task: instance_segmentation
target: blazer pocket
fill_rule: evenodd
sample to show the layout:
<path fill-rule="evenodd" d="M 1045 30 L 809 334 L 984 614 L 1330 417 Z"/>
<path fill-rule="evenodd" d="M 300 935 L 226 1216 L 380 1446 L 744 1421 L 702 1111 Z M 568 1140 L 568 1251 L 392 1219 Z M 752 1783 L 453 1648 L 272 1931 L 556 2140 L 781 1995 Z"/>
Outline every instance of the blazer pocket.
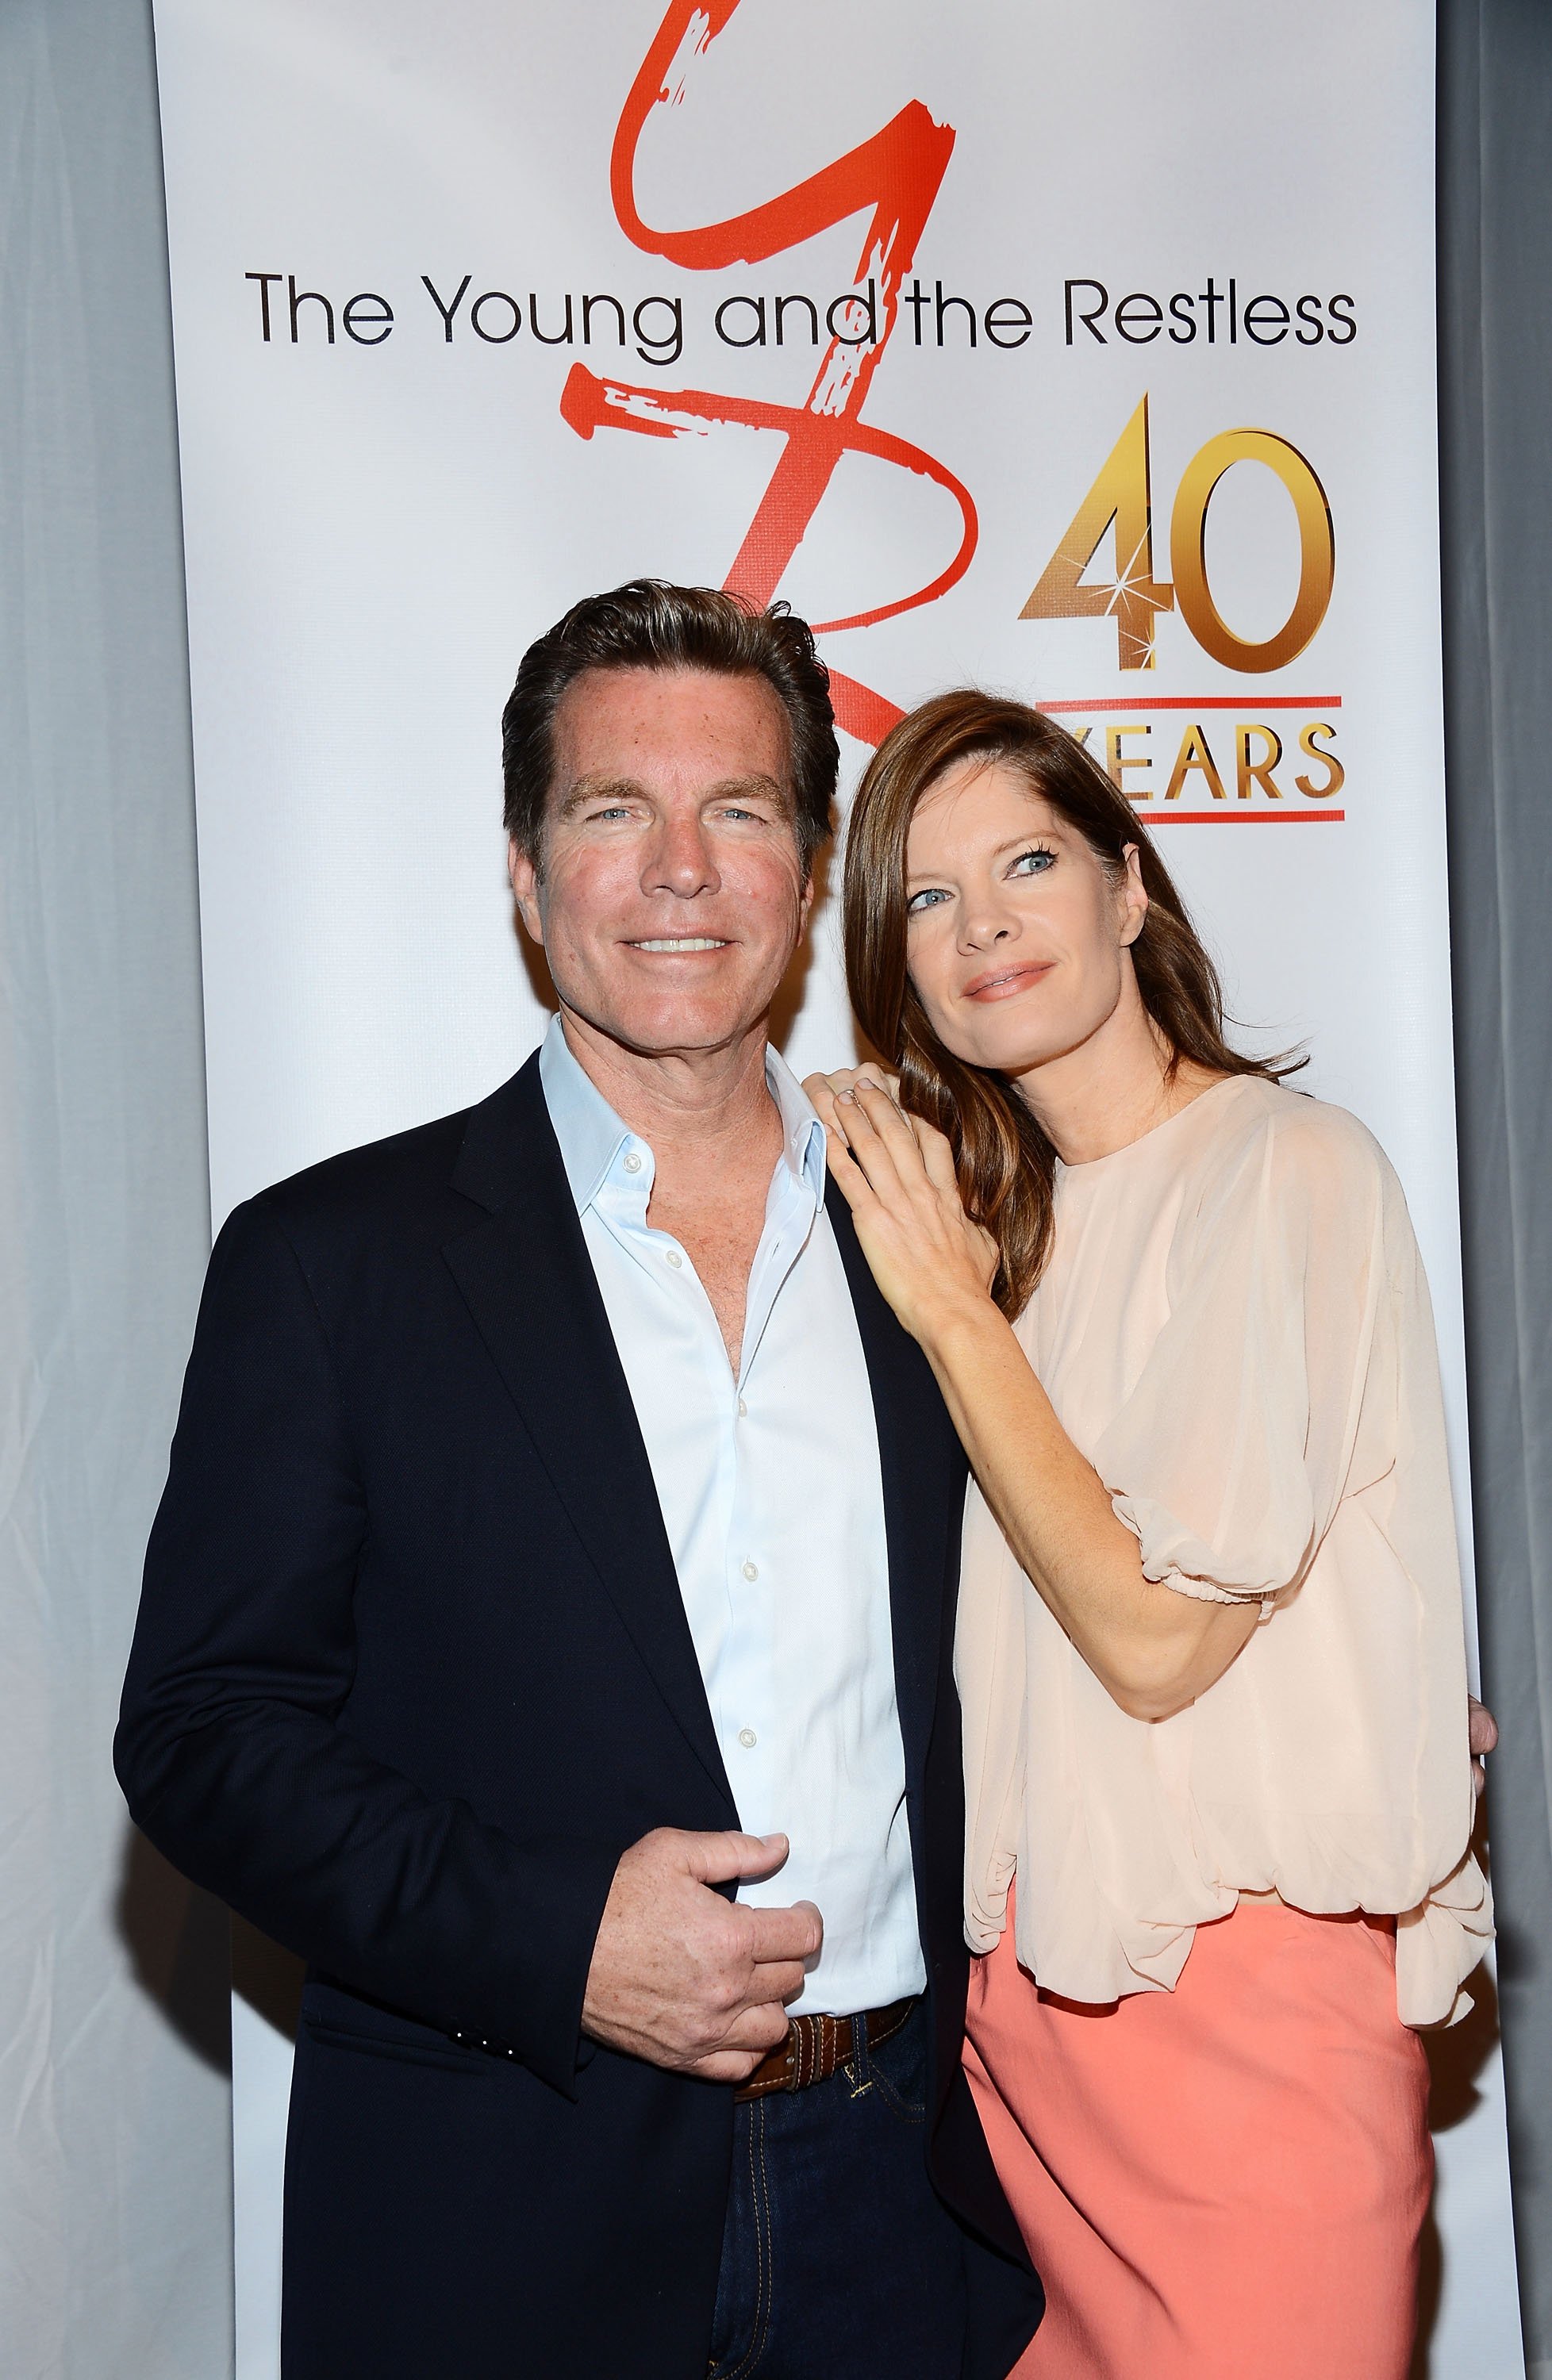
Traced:
<path fill-rule="evenodd" d="M 474 2048 L 455 2042 L 429 2026 L 314 1977 L 304 1987 L 301 2015 L 302 2031 L 321 2046 L 479 2077 L 487 2074 L 492 2061 Z"/>
<path fill-rule="evenodd" d="M 489 2062 L 449 2043 L 445 2050 L 430 2046 L 361 2033 L 311 2018 L 303 2018 L 304 2027 L 309 2038 L 321 2046 L 420 2066 L 451 2070 L 478 2079 L 489 2070 Z"/>

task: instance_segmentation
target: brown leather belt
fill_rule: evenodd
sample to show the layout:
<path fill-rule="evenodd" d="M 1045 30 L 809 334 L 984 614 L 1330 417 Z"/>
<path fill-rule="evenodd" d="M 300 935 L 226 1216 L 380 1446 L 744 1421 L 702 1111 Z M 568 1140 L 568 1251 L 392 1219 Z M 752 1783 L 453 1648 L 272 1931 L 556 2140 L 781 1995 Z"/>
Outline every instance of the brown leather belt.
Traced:
<path fill-rule="evenodd" d="M 737 2101 L 752 2100 L 779 2091 L 796 2092 L 831 2079 L 853 2056 L 855 2026 L 864 2025 L 868 2051 L 880 2046 L 903 2028 L 919 2003 L 919 1994 L 855 2017 L 797 2015 L 790 2019 L 786 2039 L 772 2049 L 734 2094 Z"/>

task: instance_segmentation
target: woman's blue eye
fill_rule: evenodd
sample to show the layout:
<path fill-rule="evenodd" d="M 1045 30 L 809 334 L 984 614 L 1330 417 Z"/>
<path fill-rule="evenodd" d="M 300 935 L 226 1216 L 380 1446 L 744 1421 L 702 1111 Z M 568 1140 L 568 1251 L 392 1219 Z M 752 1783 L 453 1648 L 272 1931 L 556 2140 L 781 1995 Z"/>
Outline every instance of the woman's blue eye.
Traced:
<path fill-rule="evenodd" d="M 919 913 L 927 906 L 937 905 L 949 898 L 947 892 L 940 888 L 927 888 L 907 899 L 907 916 Z"/>
<path fill-rule="evenodd" d="M 1034 875 L 1046 872 L 1055 860 L 1055 853 L 1043 847 L 1037 847 L 1025 852 L 1012 865 L 1010 874 L 1026 873 Z"/>

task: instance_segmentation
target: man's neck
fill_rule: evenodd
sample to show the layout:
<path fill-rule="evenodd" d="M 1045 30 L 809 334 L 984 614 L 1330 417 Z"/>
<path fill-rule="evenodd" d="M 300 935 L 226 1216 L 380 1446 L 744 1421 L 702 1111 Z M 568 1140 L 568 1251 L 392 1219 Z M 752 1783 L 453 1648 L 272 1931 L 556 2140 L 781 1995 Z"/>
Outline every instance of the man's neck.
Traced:
<path fill-rule="evenodd" d="M 780 1146 L 782 1123 L 765 1075 L 768 1036 L 764 1018 L 732 1042 L 716 1049 L 647 1053 L 628 1049 L 564 1006 L 560 1020 L 568 1049 L 614 1113 L 652 1148 L 660 1184 L 666 1174 L 701 1176 L 741 1172 L 752 1156 L 769 1171 Z"/>

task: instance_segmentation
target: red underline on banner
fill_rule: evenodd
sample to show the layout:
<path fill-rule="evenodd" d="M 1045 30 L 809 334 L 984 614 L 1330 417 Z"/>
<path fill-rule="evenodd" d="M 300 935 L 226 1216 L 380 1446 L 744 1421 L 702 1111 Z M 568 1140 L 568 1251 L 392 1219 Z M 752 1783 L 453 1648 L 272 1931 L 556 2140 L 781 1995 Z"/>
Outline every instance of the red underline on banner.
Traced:
<path fill-rule="evenodd" d="M 1247 810 L 1136 810 L 1134 814 L 1146 824 L 1178 823 L 1332 823 L 1345 821 L 1346 810 L 1277 810 L 1257 808 Z"/>
<path fill-rule="evenodd" d="M 1341 697 L 1297 698 L 1274 695 L 1264 698 L 1231 696 L 1192 698 L 1109 697 L 1092 701 L 1068 700 L 1040 702 L 1035 708 L 1046 715 L 1134 710 L 1245 710 L 1252 708 L 1280 710 L 1337 709 L 1341 707 Z"/>

